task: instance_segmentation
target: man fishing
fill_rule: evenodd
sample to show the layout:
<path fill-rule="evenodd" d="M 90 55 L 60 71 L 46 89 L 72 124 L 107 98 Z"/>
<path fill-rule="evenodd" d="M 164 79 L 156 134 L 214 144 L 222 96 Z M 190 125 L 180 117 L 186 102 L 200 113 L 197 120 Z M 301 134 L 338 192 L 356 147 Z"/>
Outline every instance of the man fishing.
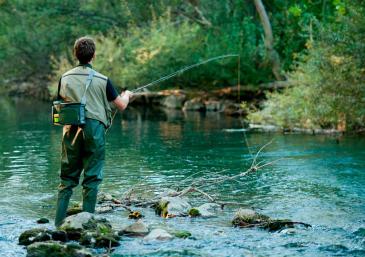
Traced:
<path fill-rule="evenodd" d="M 126 91 L 119 95 L 107 77 L 93 70 L 91 64 L 95 57 L 95 43 L 91 38 L 83 37 L 76 40 L 74 46 L 73 50 L 75 57 L 79 60 L 79 65 L 63 74 L 59 82 L 58 98 L 66 102 L 80 102 L 82 98 L 86 98 L 85 109 L 85 124 L 81 126 L 73 125 L 65 125 L 63 128 L 61 168 L 60 176 L 61 182 L 58 189 L 58 193 L 55 222 L 56 227 L 60 226 L 65 218 L 70 198 L 73 192 L 73 188 L 77 186 L 82 172 L 84 173 L 82 184 L 83 189 L 82 194 L 83 201 L 82 206 L 82 210 L 87 212 L 94 213 L 97 197 L 98 189 L 103 177 L 103 170 L 105 158 L 105 131 L 111 124 L 111 112 L 110 103 L 114 103 L 117 108 L 121 111 L 127 108 L 132 92 Z"/>

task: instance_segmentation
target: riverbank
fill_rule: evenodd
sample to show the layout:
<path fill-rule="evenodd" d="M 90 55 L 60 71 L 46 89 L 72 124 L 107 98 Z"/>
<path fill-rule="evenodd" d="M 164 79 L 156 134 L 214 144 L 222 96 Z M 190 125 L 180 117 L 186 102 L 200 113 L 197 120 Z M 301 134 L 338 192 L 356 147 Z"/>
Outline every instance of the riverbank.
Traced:
<path fill-rule="evenodd" d="M 175 110 L 187 112 L 214 113 L 221 113 L 225 115 L 240 118 L 242 121 L 242 128 L 248 131 L 268 133 L 301 134 L 309 134 L 313 135 L 324 134 L 338 135 L 347 134 L 363 134 L 365 130 L 361 128 L 354 131 L 345 131 L 343 126 L 334 128 L 310 127 L 312 128 L 298 126 L 294 127 L 282 127 L 272 123 L 255 123 L 257 118 L 250 120 L 248 116 L 264 106 L 266 99 L 266 94 L 275 90 L 281 90 L 289 86 L 288 82 L 284 81 L 275 82 L 257 85 L 256 86 L 250 85 L 228 87 L 209 91 L 176 89 L 156 91 L 148 91 L 136 92 L 130 104 L 131 107 L 164 108 L 168 110 Z M 35 83 L 26 82 L 10 85 L 3 91 L 11 97 L 28 97 L 45 101 L 52 101 L 55 97 L 55 89 L 42 86 L 36 87 Z"/>

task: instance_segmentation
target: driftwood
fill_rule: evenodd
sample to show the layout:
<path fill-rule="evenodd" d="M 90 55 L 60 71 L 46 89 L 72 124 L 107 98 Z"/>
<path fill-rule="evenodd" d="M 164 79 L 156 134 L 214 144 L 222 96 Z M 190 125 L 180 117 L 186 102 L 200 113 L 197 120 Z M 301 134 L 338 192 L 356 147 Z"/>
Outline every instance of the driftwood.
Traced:
<path fill-rule="evenodd" d="M 228 205 L 241 206 L 248 206 L 239 202 L 229 201 L 223 201 L 208 193 L 205 189 L 209 188 L 213 189 L 218 185 L 222 184 L 229 181 L 237 181 L 241 178 L 249 175 L 258 171 L 283 159 L 284 158 L 276 159 L 269 162 L 257 161 L 261 153 L 266 147 L 272 143 L 272 140 L 259 149 L 253 157 L 250 167 L 246 170 L 238 174 L 230 176 L 220 175 L 216 177 L 212 177 L 213 174 L 209 174 L 209 176 L 203 176 L 199 178 L 195 178 L 195 176 L 202 172 L 199 172 L 191 175 L 180 182 L 177 190 L 173 190 L 167 195 L 173 197 L 180 197 L 185 196 L 189 194 L 195 193 L 201 196 L 209 202 L 219 204 L 223 210 L 223 208 Z M 134 199 L 132 196 L 137 188 L 142 185 L 136 185 L 130 189 L 125 193 L 123 198 L 121 202 L 124 206 L 128 206 L 132 205 L 138 207 L 149 207 L 154 206 L 161 200 L 161 195 L 158 195 L 149 199 L 142 199 L 134 197 Z"/>

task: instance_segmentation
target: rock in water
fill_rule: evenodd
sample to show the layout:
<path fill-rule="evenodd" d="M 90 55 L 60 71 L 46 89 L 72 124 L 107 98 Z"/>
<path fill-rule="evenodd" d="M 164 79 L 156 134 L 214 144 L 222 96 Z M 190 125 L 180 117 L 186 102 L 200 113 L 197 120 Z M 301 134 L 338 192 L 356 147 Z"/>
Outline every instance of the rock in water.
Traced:
<path fill-rule="evenodd" d="M 211 112 L 218 111 L 222 111 L 223 109 L 223 104 L 219 101 L 211 100 L 209 100 L 205 102 L 206 110 L 209 111 L 213 111 Z"/>
<path fill-rule="evenodd" d="M 165 241 L 173 239 L 173 236 L 166 231 L 162 229 L 153 229 L 145 238 L 144 236 L 144 241 Z"/>
<path fill-rule="evenodd" d="M 186 96 L 184 95 L 170 95 L 168 96 L 162 100 L 162 106 L 166 107 L 170 109 L 181 109 L 186 98 Z"/>
<path fill-rule="evenodd" d="M 93 214 L 86 212 L 83 212 L 67 217 L 64 221 L 60 227 L 61 230 L 70 229 L 83 229 L 83 224 L 88 223 L 94 216 Z"/>
<path fill-rule="evenodd" d="M 29 245 L 35 242 L 41 242 L 51 240 L 51 231 L 50 231 L 46 229 L 41 229 L 35 228 L 37 229 L 31 229 L 23 232 L 19 237 L 19 244 L 22 245 Z"/>
<path fill-rule="evenodd" d="M 233 226 L 244 227 L 251 227 L 255 225 L 256 224 L 261 224 L 270 220 L 270 218 L 269 217 L 258 213 L 251 209 L 246 209 L 240 208 L 236 213 L 232 221 Z"/>
<path fill-rule="evenodd" d="M 140 220 L 138 220 L 138 221 L 126 227 L 120 231 L 119 232 L 118 234 L 120 235 L 135 236 L 143 236 L 147 234 L 148 234 L 149 231 L 147 226 Z"/>
<path fill-rule="evenodd" d="M 46 242 L 40 242 L 34 243 L 28 246 L 27 249 L 27 257 L 91 257 L 93 256 L 91 252 L 90 252 L 85 248 L 78 245 L 72 244 L 65 245 L 58 242 L 53 241 L 50 241 Z"/>
<path fill-rule="evenodd" d="M 66 242 L 68 241 L 68 237 L 66 232 L 64 231 L 52 231 L 52 240 L 57 241 Z"/>
<path fill-rule="evenodd" d="M 110 205 L 106 205 L 104 206 L 98 206 L 95 208 L 95 212 L 99 214 L 107 213 L 113 211 L 113 207 Z"/>
<path fill-rule="evenodd" d="M 164 217 L 186 216 L 188 215 L 188 212 L 190 208 L 191 210 L 191 206 L 187 201 L 180 197 L 162 197 L 157 207 L 156 208 L 156 213 L 161 216 Z"/>
<path fill-rule="evenodd" d="M 186 101 L 183 107 L 183 110 L 186 111 L 203 111 L 205 110 L 205 106 L 201 99 L 197 98 L 194 98 L 194 99 Z"/>
<path fill-rule="evenodd" d="M 249 209 L 239 209 L 236 213 L 232 221 L 232 225 L 244 228 L 257 227 L 264 229 L 270 232 L 280 231 L 285 228 L 292 228 L 296 225 L 307 227 L 311 227 L 311 225 L 304 223 L 300 222 L 296 222 L 286 219 L 271 219 L 267 216 L 258 213 L 253 210 Z"/>
<path fill-rule="evenodd" d="M 191 237 L 192 235 L 189 231 L 185 231 L 183 230 L 181 231 L 177 231 L 173 233 L 175 237 L 185 239 Z"/>
<path fill-rule="evenodd" d="M 44 224 L 49 223 L 49 220 L 46 218 L 41 218 L 37 220 L 37 223 L 40 224 Z"/>
<path fill-rule="evenodd" d="M 197 217 L 201 216 L 201 214 L 197 208 L 191 208 L 188 213 L 190 217 Z"/>
<path fill-rule="evenodd" d="M 108 201 L 112 201 L 114 199 L 113 195 L 112 195 L 108 193 L 103 192 L 99 192 L 98 197 L 97 195 L 98 201 L 98 203 L 106 202 Z"/>
<path fill-rule="evenodd" d="M 206 203 L 196 208 L 193 208 L 189 210 L 189 215 L 192 217 L 212 217 L 216 216 L 215 212 L 220 209 L 220 205 L 215 203 Z"/>

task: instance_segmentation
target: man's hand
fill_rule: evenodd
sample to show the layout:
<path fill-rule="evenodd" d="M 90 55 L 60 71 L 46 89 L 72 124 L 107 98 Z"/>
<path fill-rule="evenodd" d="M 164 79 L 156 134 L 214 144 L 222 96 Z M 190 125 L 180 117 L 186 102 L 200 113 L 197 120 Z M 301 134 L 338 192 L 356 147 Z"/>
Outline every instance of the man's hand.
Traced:
<path fill-rule="evenodd" d="M 114 102 L 114 103 L 119 110 L 122 111 L 127 108 L 128 105 L 131 98 L 132 98 L 133 94 L 131 91 L 127 90 L 123 92 L 122 93 L 122 94 L 115 99 Z"/>
<path fill-rule="evenodd" d="M 124 90 L 126 91 L 122 92 L 121 96 L 125 95 L 129 97 L 129 101 L 133 96 L 133 92 L 128 90 Z"/>

